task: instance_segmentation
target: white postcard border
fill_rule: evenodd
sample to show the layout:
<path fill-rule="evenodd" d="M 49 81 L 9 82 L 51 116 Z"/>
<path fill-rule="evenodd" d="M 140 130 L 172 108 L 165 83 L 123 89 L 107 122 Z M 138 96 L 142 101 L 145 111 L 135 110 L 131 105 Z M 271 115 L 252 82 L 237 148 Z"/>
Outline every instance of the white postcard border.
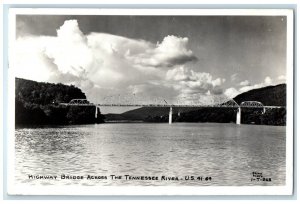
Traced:
<path fill-rule="evenodd" d="M 109 15 L 180 15 L 219 16 L 224 15 L 237 16 L 241 15 L 246 16 L 257 16 L 261 15 L 268 16 L 278 16 L 283 15 L 287 17 L 287 110 L 286 141 L 286 186 L 241 186 L 237 187 L 227 186 L 198 187 L 176 186 L 157 186 L 153 187 L 137 186 L 124 186 L 120 187 L 110 186 L 95 186 L 91 187 L 75 186 L 40 186 L 14 185 L 14 157 L 15 153 L 14 149 L 15 139 L 14 135 L 15 127 L 15 82 L 14 80 L 15 76 L 14 71 L 11 67 L 9 68 L 8 93 L 8 139 L 8 180 L 7 187 L 9 195 L 291 195 L 293 192 L 293 138 L 294 125 L 293 110 L 293 92 L 294 88 L 293 77 L 294 70 L 293 59 L 293 10 L 285 9 L 61 9 L 57 8 L 53 9 L 18 9 L 14 8 L 9 10 L 9 57 L 13 49 L 14 40 L 16 36 L 16 32 L 15 27 L 17 14 L 40 15 Z"/>

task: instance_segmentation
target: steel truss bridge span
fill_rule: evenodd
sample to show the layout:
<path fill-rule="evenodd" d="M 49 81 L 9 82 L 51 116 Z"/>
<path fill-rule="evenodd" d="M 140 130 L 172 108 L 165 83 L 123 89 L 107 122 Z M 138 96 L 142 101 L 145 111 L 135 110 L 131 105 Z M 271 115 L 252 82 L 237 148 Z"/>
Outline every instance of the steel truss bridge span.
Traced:
<path fill-rule="evenodd" d="M 100 107 L 166 107 L 170 108 L 169 115 L 169 125 L 170 123 L 171 125 L 172 121 L 173 108 L 189 108 L 187 107 L 194 108 L 196 107 L 201 108 L 237 108 L 237 113 L 236 122 L 237 124 L 241 124 L 241 108 L 259 108 L 263 110 L 262 113 L 264 114 L 267 108 L 271 109 L 278 108 L 286 108 L 283 106 L 264 106 L 261 102 L 257 101 L 245 101 L 238 104 L 235 100 L 231 99 L 227 101 L 222 103 L 210 104 L 168 104 L 165 100 L 165 104 L 154 104 L 148 103 L 150 104 L 142 103 L 137 104 L 131 103 L 107 103 L 97 104 L 91 103 L 86 99 L 73 99 L 68 103 L 60 103 L 60 105 L 69 106 L 94 106 L 95 108 L 95 116 L 97 119 L 97 108 Z"/>

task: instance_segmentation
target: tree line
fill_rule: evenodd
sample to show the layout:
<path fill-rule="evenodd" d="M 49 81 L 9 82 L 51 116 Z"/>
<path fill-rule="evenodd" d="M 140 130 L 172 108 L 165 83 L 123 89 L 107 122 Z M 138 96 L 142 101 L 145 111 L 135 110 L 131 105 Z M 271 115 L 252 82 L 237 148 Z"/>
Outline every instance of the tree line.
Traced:
<path fill-rule="evenodd" d="M 86 99 L 86 95 L 78 88 L 73 85 L 68 86 L 68 85 L 39 82 L 17 78 L 15 80 L 15 121 L 16 125 L 31 125 L 54 124 L 79 124 L 100 123 L 104 122 L 104 116 L 102 116 L 99 109 L 97 109 L 98 114 L 98 118 L 95 118 L 95 107 L 91 106 L 84 107 L 68 106 L 62 106 L 58 103 L 66 103 L 75 98 Z"/>

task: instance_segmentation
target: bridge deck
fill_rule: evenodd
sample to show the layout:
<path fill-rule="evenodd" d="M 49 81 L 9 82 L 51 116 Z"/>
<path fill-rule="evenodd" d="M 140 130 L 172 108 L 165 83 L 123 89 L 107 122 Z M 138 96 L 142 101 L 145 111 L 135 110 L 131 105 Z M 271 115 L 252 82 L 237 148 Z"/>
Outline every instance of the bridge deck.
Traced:
<path fill-rule="evenodd" d="M 71 106 L 89 106 L 108 107 L 172 107 L 177 108 L 175 107 L 182 108 L 193 108 L 197 107 L 202 108 L 240 108 L 238 107 L 247 108 L 285 108 L 285 106 L 237 106 L 219 105 L 196 105 L 172 104 L 95 104 L 91 103 L 87 104 L 74 104 L 64 103 L 60 103 L 60 105 Z"/>

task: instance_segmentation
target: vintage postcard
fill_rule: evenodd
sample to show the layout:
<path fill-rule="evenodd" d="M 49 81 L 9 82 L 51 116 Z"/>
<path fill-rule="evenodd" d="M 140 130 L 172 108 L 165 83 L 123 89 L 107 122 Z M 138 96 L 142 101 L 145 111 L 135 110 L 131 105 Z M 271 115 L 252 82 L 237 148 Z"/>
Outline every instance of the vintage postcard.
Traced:
<path fill-rule="evenodd" d="M 8 194 L 13 195 L 292 195 L 293 189 L 293 10 L 283 9 L 235 10 L 167 9 L 11 9 L 9 13 L 9 61 Z"/>

